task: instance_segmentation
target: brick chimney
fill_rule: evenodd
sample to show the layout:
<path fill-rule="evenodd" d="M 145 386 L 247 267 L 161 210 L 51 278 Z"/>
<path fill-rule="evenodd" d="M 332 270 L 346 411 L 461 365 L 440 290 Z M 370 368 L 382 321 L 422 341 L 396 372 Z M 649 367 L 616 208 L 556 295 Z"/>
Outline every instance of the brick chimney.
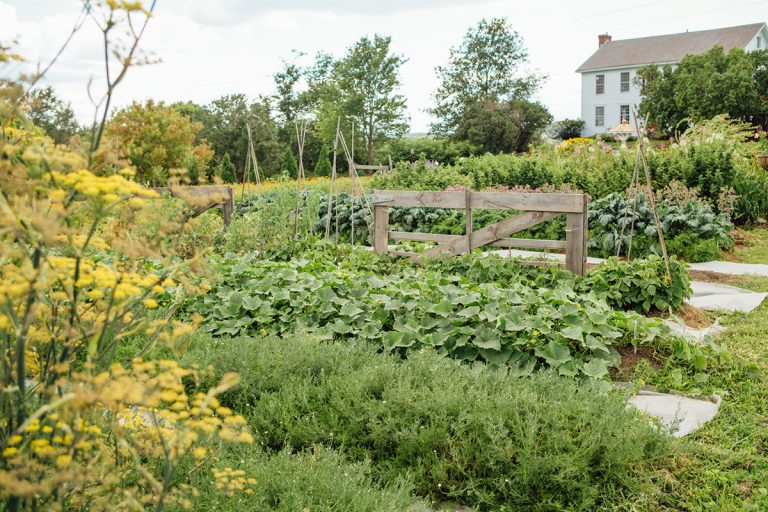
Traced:
<path fill-rule="evenodd" d="M 598 35 L 599 45 L 599 47 L 601 47 L 612 40 L 612 36 L 606 33 Z"/>

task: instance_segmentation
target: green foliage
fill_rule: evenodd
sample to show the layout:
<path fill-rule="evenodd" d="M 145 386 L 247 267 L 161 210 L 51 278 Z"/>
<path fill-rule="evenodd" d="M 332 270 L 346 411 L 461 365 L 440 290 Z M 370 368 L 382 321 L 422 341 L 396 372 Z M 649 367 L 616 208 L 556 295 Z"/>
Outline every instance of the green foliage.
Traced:
<path fill-rule="evenodd" d="M 379 353 L 373 348 L 356 343 L 328 344 L 300 337 L 281 339 L 224 339 L 194 344 L 183 360 L 212 366 L 217 375 L 236 370 L 242 377 L 242 385 L 222 398 L 222 402 L 238 411 L 248 411 L 251 430 L 266 450 L 316 450 L 316 446 L 335 447 L 352 460 L 371 460 L 374 479 L 393 485 L 405 475 L 412 477 L 416 492 L 435 501 L 456 502 L 484 510 L 595 510 L 631 495 L 656 489 L 648 472 L 666 465 L 671 452 L 670 440 L 643 418 L 626 408 L 623 396 L 598 382 L 577 383 L 547 372 L 521 379 L 488 367 L 459 365 L 430 351 L 416 353 L 406 361 Z M 278 477 L 263 475 L 268 485 L 291 486 L 292 475 L 284 484 L 273 483 Z M 298 468 L 300 481 L 306 474 Z"/>
<path fill-rule="evenodd" d="M 495 365 L 508 365 L 515 374 L 528 374 L 541 365 L 556 368 L 561 375 L 587 375 L 600 378 L 619 361 L 614 346 L 631 342 L 661 344 L 675 336 L 658 321 L 646 319 L 635 314 L 614 311 L 597 295 L 576 290 L 564 283 L 541 289 L 513 281 L 503 287 L 490 283 L 475 283 L 457 274 L 406 266 L 384 275 L 369 266 L 339 272 L 331 260 L 324 261 L 320 254 L 312 254 L 312 260 L 299 259 L 285 262 L 259 261 L 252 257 L 243 258 L 225 257 L 218 267 L 221 282 L 193 308 L 206 318 L 204 329 L 222 337 L 259 332 L 284 333 L 300 325 L 329 338 L 356 337 L 367 340 L 386 350 L 407 353 L 430 347 L 445 355 L 464 361 L 483 360 Z"/>
<path fill-rule="evenodd" d="M 201 123 L 196 123 L 164 103 L 148 100 L 144 104 L 133 102 L 130 107 L 119 110 L 108 123 L 105 132 L 108 137 L 115 139 L 135 167 L 137 181 L 162 186 L 167 185 L 172 170 L 186 168 L 194 164 L 198 175 L 205 173 L 211 158 L 211 151 L 205 142 L 196 143 L 196 138 L 202 127 Z"/>
<path fill-rule="evenodd" d="M 590 204 L 589 213 L 590 238 L 588 244 L 591 254 L 608 257 L 616 256 L 619 243 L 621 243 L 621 255 L 626 255 L 630 245 L 630 235 L 633 229 L 632 242 L 632 256 L 641 256 L 653 253 L 660 254 L 654 216 L 644 194 L 639 193 L 636 209 L 632 200 L 627 204 L 626 196 L 618 194 L 609 195 Z M 715 246 L 726 248 L 732 247 L 731 231 L 733 227 L 725 214 L 716 214 L 708 204 L 697 200 L 690 200 L 682 206 L 666 200 L 656 204 L 665 238 L 671 241 L 681 235 L 694 236 L 700 240 L 712 240 Z M 687 260 L 694 261 L 701 258 L 702 248 L 689 246 L 685 242 L 686 238 L 681 238 L 679 242 L 668 246 L 670 253 L 677 254 Z M 622 225 L 624 229 L 622 239 Z"/>
<path fill-rule="evenodd" d="M 328 146 L 324 144 L 321 148 L 314 171 L 316 176 L 331 176 L 332 172 L 332 165 L 330 157 L 330 150 Z"/>
<path fill-rule="evenodd" d="M 520 34 L 512 30 L 506 18 L 495 18 L 488 20 L 482 20 L 474 27 L 469 29 L 460 45 L 450 49 L 449 64 L 435 68 L 441 82 L 435 94 L 436 105 L 430 112 L 441 121 L 431 127 L 435 133 L 454 136 L 458 132 L 469 133 L 475 123 L 464 124 L 471 110 L 475 108 L 474 121 L 482 121 L 482 111 L 491 112 L 493 108 L 519 100 L 527 101 L 540 85 L 542 77 L 534 74 L 522 75 L 520 69 L 529 59 Z M 501 145 L 493 138 L 497 134 L 486 125 L 484 132 L 488 138 L 482 141 L 482 147 Z M 484 104 L 488 106 L 484 109 L 479 107 Z"/>
<path fill-rule="evenodd" d="M 610 258 L 591 271 L 586 278 L 585 289 L 593 290 L 597 294 L 603 296 L 611 307 L 626 310 L 634 310 L 640 313 L 648 313 L 652 311 L 678 311 L 685 299 L 691 297 L 690 277 L 684 265 L 673 257 L 669 262 L 671 280 L 667 277 L 665 261 L 654 254 L 642 260 L 633 260 L 628 264 L 622 262 L 615 257 Z"/>
<path fill-rule="evenodd" d="M 81 129 L 70 104 L 65 102 L 56 96 L 53 87 L 49 86 L 41 89 L 34 89 L 27 94 L 25 116 L 37 126 L 43 129 L 45 133 L 57 144 L 65 144 Z"/>
<path fill-rule="evenodd" d="M 276 453 L 265 452 L 260 446 L 252 446 L 224 449 L 218 458 L 222 466 L 240 469 L 257 482 L 251 488 L 254 492 L 246 497 L 241 495 L 228 497 L 215 488 L 209 474 L 202 472 L 191 472 L 192 483 L 199 491 L 199 496 L 191 499 L 194 510 L 214 510 L 222 512 L 242 512 L 244 500 L 248 503 L 246 510 L 256 510 L 280 512 L 293 512 L 305 510 L 320 511 L 373 512 L 401 512 L 408 509 L 417 512 L 422 511 L 410 493 L 412 485 L 397 478 L 393 479 L 394 483 L 380 487 L 373 482 L 371 465 L 368 461 L 351 462 L 334 450 L 318 446 L 302 453 L 294 453 L 289 449 Z M 200 361 L 207 366 L 209 361 Z"/>
<path fill-rule="evenodd" d="M 452 166 L 444 166 L 431 164 L 424 160 L 420 160 L 414 163 L 398 162 L 390 174 L 376 174 L 373 179 L 372 188 L 377 189 L 433 190 L 443 190 L 451 186 L 461 186 L 472 187 L 473 183 L 471 177 L 463 176 L 458 169 Z"/>
<path fill-rule="evenodd" d="M 293 153 L 289 146 L 284 151 L 282 158 L 280 171 L 284 175 L 296 179 L 298 176 L 298 165 Z"/>
<path fill-rule="evenodd" d="M 765 74 L 762 68 L 768 59 L 768 52 L 747 52 L 737 48 L 725 53 L 722 47 L 718 46 L 702 54 L 692 54 L 684 57 L 676 67 L 666 65 L 660 70 L 656 65 L 638 69 L 638 77 L 642 85 L 641 92 L 643 99 L 640 106 L 640 115 L 649 115 L 649 120 L 662 134 L 673 134 L 680 123 L 687 118 L 696 121 L 727 113 L 734 118 L 763 125 L 768 117 L 768 106 L 763 97 L 766 92 L 766 84 L 760 77 Z"/>
<path fill-rule="evenodd" d="M 483 98 L 466 105 L 464 114 L 455 129 L 452 135 L 456 140 L 467 141 L 482 151 L 495 154 L 502 153 L 513 153 L 527 151 L 538 133 L 553 120 L 551 115 L 543 104 L 525 99 L 516 99 L 504 101 Z"/>
<path fill-rule="evenodd" d="M 237 183 L 238 180 L 236 176 L 236 172 L 235 167 L 231 160 L 229 153 L 225 153 L 221 159 L 218 166 L 217 173 L 223 182 L 229 184 L 233 183 Z"/>
<path fill-rule="evenodd" d="M 478 154 L 480 150 L 466 141 L 453 141 L 449 139 L 425 136 L 414 138 L 401 138 L 390 141 L 376 152 L 378 161 L 386 162 L 390 158 L 395 162 L 412 162 L 423 160 L 448 165 L 455 164 L 464 158 Z"/>
<path fill-rule="evenodd" d="M 567 118 L 554 123 L 553 128 L 557 137 L 562 140 L 566 140 L 574 138 L 580 137 L 585 123 L 582 119 L 567 119 Z"/>
<path fill-rule="evenodd" d="M 214 166 L 218 166 L 218 162 L 228 153 L 239 175 L 245 167 L 246 159 L 245 149 L 248 144 L 247 125 L 251 129 L 257 158 L 262 176 L 272 176 L 279 172 L 280 158 L 284 145 L 277 140 L 277 124 L 271 116 L 269 102 L 263 98 L 250 102 L 244 93 L 223 96 L 202 107 L 195 108 L 182 103 L 176 107 L 192 113 L 202 125 L 199 136 L 209 143 L 215 154 Z"/>

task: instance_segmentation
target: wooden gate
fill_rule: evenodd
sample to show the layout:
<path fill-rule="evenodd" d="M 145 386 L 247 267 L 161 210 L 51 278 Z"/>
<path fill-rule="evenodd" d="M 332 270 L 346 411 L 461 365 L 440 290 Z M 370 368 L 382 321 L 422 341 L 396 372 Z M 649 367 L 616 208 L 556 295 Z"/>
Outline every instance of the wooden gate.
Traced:
<path fill-rule="evenodd" d="M 221 208 L 223 212 L 223 219 L 225 227 L 230 224 L 232 215 L 234 211 L 234 194 L 232 186 L 226 185 L 204 185 L 200 186 L 182 186 L 160 187 L 152 187 L 151 189 L 161 194 L 168 193 L 172 196 L 182 199 L 190 205 L 196 207 L 192 216 L 195 217 L 212 208 Z"/>
<path fill-rule="evenodd" d="M 512 248 L 526 248 L 565 251 L 565 268 L 582 276 L 586 269 L 587 247 L 587 222 L 588 195 L 582 194 L 450 191 L 437 192 L 427 191 L 375 190 L 372 197 L 374 220 L 374 250 L 380 253 L 389 252 L 389 240 L 404 240 L 434 242 L 439 244 L 421 253 L 393 252 L 396 254 L 409 257 L 417 261 L 447 257 L 471 251 L 475 248 L 485 246 Z M 453 235 L 389 231 L 389 207 L 431 207 L 466 210 L 466 235 Z M 561 214 L 566 214 L 566 241 L 507 238 L 512 234 L 554 218 Z M 472 228 L 472 209 L 516 210 L 521 213 L 475 231 Z"/>

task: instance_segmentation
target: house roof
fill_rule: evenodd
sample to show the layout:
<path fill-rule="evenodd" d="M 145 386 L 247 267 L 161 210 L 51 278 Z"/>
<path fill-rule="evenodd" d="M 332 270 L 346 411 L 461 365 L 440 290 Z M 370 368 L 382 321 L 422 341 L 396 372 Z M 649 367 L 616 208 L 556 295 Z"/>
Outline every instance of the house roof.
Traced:
<path fill-rule="evenodd" d="M 765 22 L 746 25 L 716 29 L 621 40 L 613 40 L 603 45 L 575 71 L 579 72 L 628 66 L 637 66 L 650 64 L 679 62 L 685 55 L 703 53 L 720 44 L 726 52 L 734 48 L 744 48 L 759 31 L 765 27 Z"/>

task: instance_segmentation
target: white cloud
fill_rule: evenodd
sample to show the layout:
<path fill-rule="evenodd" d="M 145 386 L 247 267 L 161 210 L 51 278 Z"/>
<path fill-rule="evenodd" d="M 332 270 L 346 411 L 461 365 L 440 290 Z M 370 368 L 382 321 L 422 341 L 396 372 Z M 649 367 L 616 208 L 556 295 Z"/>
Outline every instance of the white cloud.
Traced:
<path fill-rule="evenodd" d="M 664 0 L 627 2 L 613 9 L 603 0 L 551 1 L 390 0 L 384 3 L 355 0 L 283 0 L 279 2 L 235 0 L 158 0 L 156 13 L 147 30 L 143 48 L 153 51 L 163 62 L 131 70 L 117 92 L 116 105 L 151 97 L 165 101 L 188 100 L 205 103 L 222 95 L 241 92 L 253 97 L 272 93 L 272 75 L 295 48 L 311 55 L 321 50 L 339 55 L 359 37 L 376 33 L 392 35 L 393 50 L 409 59 L 402 69 L 402 93 L 407 97 L 413 131 L 426 131 L 431 118 L 423 111 L 431 105 L 431 95 L 437 86 L 434 67 L 446 61 L 450 47 L 459 44 L 468 27 L 485 17 L 506 16 L 523 38 L 530 54 L 531 66 L 550 76 L 538 97 L 558 118 L 579 116 L 580 80 L 574 70 L 597 48 L 597 33 L 608 32 L 618 39 L 763 21 L 755 0 L 750 0 L 750 8 L 725 7 L 716 0 Z M 21 53 L 33 61 L 50 59 L 65 38 L 78 14 L 78 0 L 0 0 L 0 41 L 19 36 Z M 92 111 L 85 89 L 88 78 L 103 76 L 99 32 L 90 21 L 67 50 L 47 79 L 73 106 L 83 120 L 89 119 Z M 757 0 L 767 6 L 768 0 Z"/>

